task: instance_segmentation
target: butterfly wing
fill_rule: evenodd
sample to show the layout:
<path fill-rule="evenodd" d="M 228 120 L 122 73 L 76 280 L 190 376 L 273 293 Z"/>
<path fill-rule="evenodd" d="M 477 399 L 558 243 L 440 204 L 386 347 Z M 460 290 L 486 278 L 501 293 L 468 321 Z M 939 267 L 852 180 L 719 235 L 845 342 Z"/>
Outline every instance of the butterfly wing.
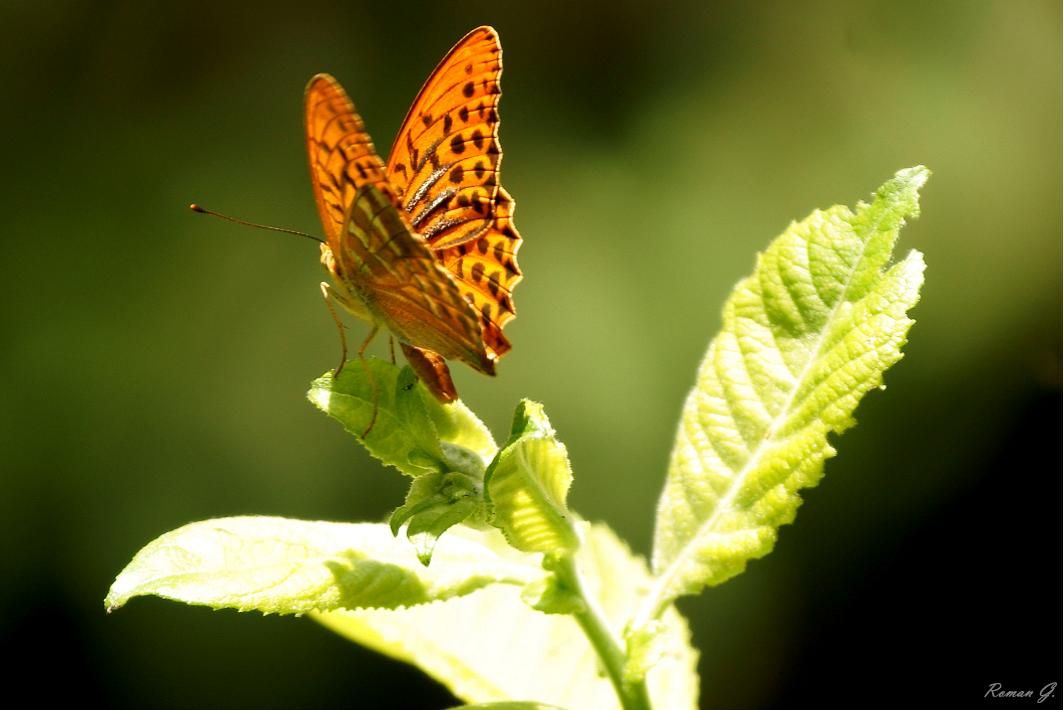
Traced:
<path fill-rule="evenodd" d="M 306 135 L 313 189 L 331 253 L 328 265 L 345 300 L 359 305 L 400 339 L 405 354 L 436 396 L 448 402 L 456 397 L 444 359 L 460 359 L 480 371 L 494 374 L 494 361 L 511 348 L 501 329 L 514 315 L 511 291 L 521 276 L 515 257 L 521 240 L 512 223 L 513 201 L 496 180 L 501 156 L 497 133 L 501 50 L 495 30 L 485 27 L 472 31 L 451 50 L 430 77 L 409 110 L 386 169 L 350 99 L 331 75 L 314 76 L 306 90 Z"/>
<path fill-rule="evenodd" d="M 344 230 L 345 216 L 358 188 L 365 184 L 386 185 L 385 166 L 377 153 L 360 117 L 340 84 L 329 74 L 318 74 L 310 80 L 305 92 L 305 130 L 313 191 L 326 236 L 327 245 L 337 254 Z"/>
<path fill-rule="evenodd" d="M 495 201 L 492 227 L 474 242 L 463 244 L 437 252 L 437 259 L 458 281 L 462 293 L 480 317 L 486 345 L 496 357 L 500 357 L 510 350 L 511 346 L 501 329 L 516 315 L 512 294 L 513 289 L 523 277 L 515 259 L 522 240 L 512 224 L 513 200 L 501 186 Z"/>
<path fill-rule="evenodd" d="M 512 221 L 514 201 L 498 182 L 502 153 L 498 137 L 501 63 L 501 48 L 496 31 L 488 26 L 471 31 L 451 49 L 429 77 L 413 103 L 392 147 L 386 171 L 412 227 L 436 250 L 438 259 L 458 282 L 462 292 L 480 318 L 487 348 L 498 358 L 511 348 L 501 329 L 515 314 L 511 291 L 522 276 L 515 257 L 522 240 Z"/>
<path fill-rule="evenodd" d="M 402 342 L 433 353 L 444 359 L 457 359 L 486 374 L 494 374 L 494 358 L 486 349 L 478 316 L 469 306 L 449 272 L 440 265 L 427 245 L 414 234 L 385 186 L 366 184 L 357 189 L 345 218 L 340 251 L 334 254 L 337 282 L 364 303 L 374 320 L 384 325 Z"/>
<path fill-rule="evenodd" d="M 458 395 L 445 360 L 435 352 L 400 342 L 400 346 L 407 360 L 418 377 L 434 395 L 440 401 L 446 403 L 452 402 L 457 399 Z"/>

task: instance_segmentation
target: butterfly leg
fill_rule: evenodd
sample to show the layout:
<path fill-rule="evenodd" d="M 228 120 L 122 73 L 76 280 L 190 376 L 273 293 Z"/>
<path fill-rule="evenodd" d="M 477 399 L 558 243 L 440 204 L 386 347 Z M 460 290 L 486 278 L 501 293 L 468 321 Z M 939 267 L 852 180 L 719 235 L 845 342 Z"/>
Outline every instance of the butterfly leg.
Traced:
<path fill-rule="evenodd" d="M 363 440 L 369 434 L 375 424 L 379 408 L 379 396 L 380 394 L 377 382 L 372 373 L 364 356 L 365 351 L 379 330 L 379 325 L 374 323 L 369 333 L 361 345 L 358 350 L 359 361 L 372 388 L 373 394 L 373 411 L 368 425 L 362 434 Z"/>
<path fill-rule="evenodd" d="M 389 343 L 390 359 L 392 364 L 395 365 L 396 363 L 394 344 L 394 337 L 390 335 L 389 338 Z"/>
<path fill-rule="evenodd" d="M 338 329 L 340 338 L 342 351 L 340 364 L 334 371 L 334 378 L 338 378 L 346 363 L 348 351 L 344 326 L 337 313 L 333 303 L 334 300 L 338 300 L 328 283 L 322 282 L 320 285 L 322 294 L 328 309 Z"/>

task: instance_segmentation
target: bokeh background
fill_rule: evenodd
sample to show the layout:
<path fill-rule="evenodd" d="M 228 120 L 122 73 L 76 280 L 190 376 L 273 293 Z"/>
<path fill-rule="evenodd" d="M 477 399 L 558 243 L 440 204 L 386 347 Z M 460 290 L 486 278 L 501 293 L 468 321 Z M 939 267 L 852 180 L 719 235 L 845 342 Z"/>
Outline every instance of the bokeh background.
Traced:
<path fill-rule="evenodd" d="M 141 544 L 197 518 L 255 513 L 338 520 L 381 520 L 400 500 L 405 486 L 303 399 L 305 390 L 337 357 L 336 331 L 320 299 L 317 247 L 302 240 L 239 228 L 188 213 L 190 200 L 262 222 L 318 231 L 301 141 L 301 90 L 312 73 L 329 70 L 347 86 L 378 143 L 386 148 L 422 80 L 453 42 L 478 23 L 497 26 L 505 49 L 503 116 L 504 183 L 516 198 L 525 280 L 517 291 L 518 318 L 507 330 L 515 345 L 495 380 L 455 367 L 462 396 L 501 435 L 520 396 L 541 400 L 570 452 L 576 477 L 570 501 L 585 517 L 609 521 L 640 552 L 649 553 L 653 514 L 679 411 L 729 290 L 789 221 L 835 203 L 854 204 L 902 167 L 926 163 L 935 173 L 923 193 L 923 215 L 904 229 L 899 248 L 925 252 L 928 278 L 905 357 L 858 409 L 859 426 L 836 441 L 839 452 L 772 554 L 729 583 L 680 604 L 694 626 L 706 707 L 755 708 L 841 703 L 980 702 L 990 681 L 1025 689 L 1061 679 L 1061 5 L 1055 1 L 614 2 L 608 3 L 297 3 L 7 2 L 0 5 L 4 208 L 0 210 L 1 520 L 4 674 L 43 698 L 120 707 L 444 707 L 451 696 L 416 670 L 353 646 L 306 620 L 209 611 L 145 598 L 108 617 L 101 602 L 111 580 Z"/>

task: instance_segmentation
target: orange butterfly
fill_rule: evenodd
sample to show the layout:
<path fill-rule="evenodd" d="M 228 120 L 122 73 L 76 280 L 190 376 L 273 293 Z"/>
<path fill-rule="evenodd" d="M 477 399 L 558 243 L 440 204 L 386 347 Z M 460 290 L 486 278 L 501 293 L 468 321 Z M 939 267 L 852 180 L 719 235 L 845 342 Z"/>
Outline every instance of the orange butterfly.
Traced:
<path fill-rule="evenodd" d="M 319 74 L 309 82 L 305 97 L 305 129 L 313 191 L 326 235 L 320 257 L 335 286 L 321 285 L 335 319 L 330 298 L 373 325 L 359 356 L 382 325 L 399 341 L 402 351 L 421 380 L 441 402 L 453 402 L 458 396 L 445 360 L 459 359 L 478 371 L 494 376 L 496 361 L 512 347 L 501 330 L 515 315 L 511 292 L 522 276 L 515 258 L 522 240 L 512 222 L 514 201 L 498 182 L 502 154 L 498 138 L 501 62 L 501 46 L 495 29 L 481 26 L 463 37 L 436 67 L 416 97 L 398 133 L 386 166 L 376 152 L 362 121 L 340 84 L 329 75 Z"/>

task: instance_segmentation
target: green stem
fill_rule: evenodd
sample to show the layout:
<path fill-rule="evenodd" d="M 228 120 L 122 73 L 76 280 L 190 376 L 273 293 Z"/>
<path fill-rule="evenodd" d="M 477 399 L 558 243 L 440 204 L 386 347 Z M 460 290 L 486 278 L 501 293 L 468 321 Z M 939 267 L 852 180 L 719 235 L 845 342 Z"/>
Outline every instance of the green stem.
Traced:
<path fill-rule="evenodd" d="M 596 599 L 587 593 L 573 555 L 561 559 L 555 571 L 561 582 L 575 593 L 584 603 L 583 610 L 573 614 L 597 654 L 614 686 L 624 710 L 652 710 L 651 704 L 645 681 L 627 682 L 624 677 L 625 654 L 620 640 L 612 632 Z"/>

